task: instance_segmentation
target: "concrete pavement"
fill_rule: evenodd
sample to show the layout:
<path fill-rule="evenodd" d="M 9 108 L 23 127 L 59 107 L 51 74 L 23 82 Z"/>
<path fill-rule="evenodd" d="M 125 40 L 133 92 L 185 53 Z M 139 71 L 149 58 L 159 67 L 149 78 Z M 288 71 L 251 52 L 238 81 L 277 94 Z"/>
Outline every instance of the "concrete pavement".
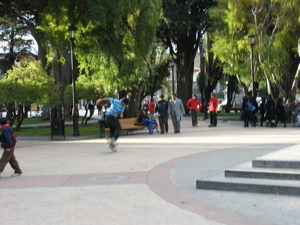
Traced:
<path fill-rule="evenodd" d="M 11 178 L 13 171 L 8 164 L 5 169 L 0 180 L 1 224 L 7 225 L 40 224 L 88 224 L 123 225 L 143 224 L 180 225 L 260 224 L 300 224 L 300 217 L 299 212 L 300 204 L 299 197 L 267 194 L 259 194 L 236 192 L 201 190 L 196 189 L 196 179 L 212 175 L 248 162 L 257 157 L 291 146 L 299 144 L 299 128 L 289 126 L 284 129 L 280 123 L 278 128 L 255 127 L 243 128 L 241 123 L 226 123 L 219 122 L 217 128 L 207 128 L 208 122 L 200 121 L 199 127 L 192 127 L 190 119 L 184 118 L 181 123 L 181 134 L 174 134 L 170 119 L 169 121 L 170 129 L 168 134 L 162 135 L 158 134 L 148 135 L 147 131 L 133 135 L 121 136 L 118 141 L 119 145 L 117 153 L 112 153 L 109 149 L 105 139 L 96 138 L 92 139 L 80 137 L 76 139 L 56 140 L 19 140 L 16 149 L 16 156 L 24 173 L 21 177 Z"/>

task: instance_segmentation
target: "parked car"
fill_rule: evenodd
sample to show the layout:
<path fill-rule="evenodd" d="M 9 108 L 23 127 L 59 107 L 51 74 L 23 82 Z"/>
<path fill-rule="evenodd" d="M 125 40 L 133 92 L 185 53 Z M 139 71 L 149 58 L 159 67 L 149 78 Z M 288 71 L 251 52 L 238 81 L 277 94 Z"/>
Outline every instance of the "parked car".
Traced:
<path fill-rule="evenodd" d="M 235 100 L 232 104 L 230 110 L 230 111 L 239 112 L 241 109 L 241 105 L 242 101 L 240 100 Z M 218 106 L 218 111 L 219 113 L 223 112 L 224 114 L 227 103 L 227 99 L 222 101 L 221 100 L 221 104 L 220 102 Z"/>

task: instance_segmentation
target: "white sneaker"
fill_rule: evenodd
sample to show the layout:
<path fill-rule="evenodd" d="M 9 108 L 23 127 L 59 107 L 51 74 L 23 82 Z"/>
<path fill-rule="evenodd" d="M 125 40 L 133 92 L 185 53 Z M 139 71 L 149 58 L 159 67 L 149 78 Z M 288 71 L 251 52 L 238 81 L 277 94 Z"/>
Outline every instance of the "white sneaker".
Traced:
<path fill-rule="evenodd" d="M 10 176 L 14 177 L 21 176 L 23 174 L 15 173 Z"/>
<path fill-rule="evenodd" d="M 117 151 L 116 146 L 116 142 L 115 138 L 112 138 L 110 142 L 109 147 L 113 152 L 116 152 Z"/>

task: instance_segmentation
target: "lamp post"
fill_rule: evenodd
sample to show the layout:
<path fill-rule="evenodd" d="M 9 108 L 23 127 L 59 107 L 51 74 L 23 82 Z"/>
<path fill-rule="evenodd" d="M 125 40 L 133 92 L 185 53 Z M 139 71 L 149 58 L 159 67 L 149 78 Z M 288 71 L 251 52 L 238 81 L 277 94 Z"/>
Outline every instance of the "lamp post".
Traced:
<path fill-rule="evenodd" d="M 172 68 L 172 93 L 175 93 L 174 76 L 174 62 L 173 58 L 170 62 L 170 64 Z"/>
<path fill-rule="evenodd" d="M 71 41 L 71 63 L 72 81 L 72 88 L 73 106 L 72 116 L 73 120 L 73 136 L 80 136 L 78 125 L 78 122 L 79 114 L 76 102 L 76 94 L 75 77 L 74 58 L 74 43 L 76 36 L 76 29 L 74 26 L 70 26 L 68 30 L 69 34 L 69 37 Z"/>
<path fill-rule="evenodd" d="M 206 92 L 206 85 L 207 87 L 206 83 L 207 79 L 206 80 L 205 68 L 204 66 L 205 62 L 206 52 L 204 48 L 201 48 L 200 54 L 201 58 L 201 73 L 203 77 L 203 100 L 204 118 L 203 118 L 204 120 L 208 119 L 207 110 L 208 103 L 208 99 L 206 99 L 205 90 Z"/>
<path fill-rule="evenodd" d="M 251 68 L 252 84 L 252 97 L 256 96 L 255 95 L 255 91 L 254 76 L 254 64 L 253 53 L 253 49 L 255 38 L 255 36 L 251 33 L 250 32 L 249 36 L 248 36 L 251 49 Z"/>

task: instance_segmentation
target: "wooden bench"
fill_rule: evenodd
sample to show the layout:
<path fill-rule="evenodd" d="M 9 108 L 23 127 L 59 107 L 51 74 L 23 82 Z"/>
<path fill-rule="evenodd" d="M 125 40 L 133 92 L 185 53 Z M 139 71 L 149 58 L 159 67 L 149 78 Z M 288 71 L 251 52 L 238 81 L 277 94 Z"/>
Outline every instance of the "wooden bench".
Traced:
<path fill-rule="evenodd" d="M 140 128 L 145 128 L 148 126 L 144 125 L 134 125 L 139 123 L 138 118 L 125 118 L 123 119 L 119 119 L 119 120 L 122 130 L 127 130 L 127 134 L 126 132 L 127 136 L 130 131 L 133 136 L 133 130 L 142 129 Z M 105 128 L 103 125 L 103 120 L 98 120 L 99 125 L 100 129 L 100 137 L 102 137 L 105 132 L 110 130 L 110 128 Z M 156 130 L 158 134 L 159 132 L 157 126 L 158 125 L 153 124 L 153 130 Z"/>

